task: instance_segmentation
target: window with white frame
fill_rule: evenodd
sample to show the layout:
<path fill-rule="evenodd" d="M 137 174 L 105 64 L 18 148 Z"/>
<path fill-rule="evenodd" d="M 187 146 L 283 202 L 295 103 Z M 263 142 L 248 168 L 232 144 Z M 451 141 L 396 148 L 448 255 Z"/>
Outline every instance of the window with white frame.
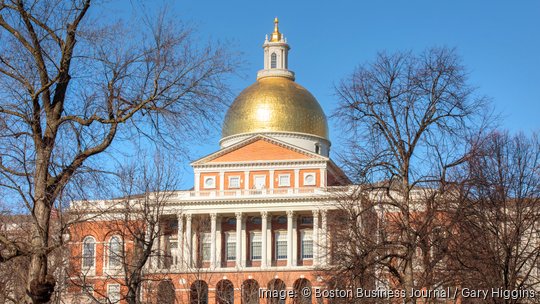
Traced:
<path fill-rule="evenodd" d="M 210 261 L 211 253 L 211 234 L 209 233 L 203 233 L 201 236 L 201 256 L 203 261 Z"/>
<path fill-rule="evenodd" d="M 225 251 L 226 257 L 225 257 L 227 261 L 235 261 L 236 259 L 236 233 L 234 232 L 229 232 L 225 234 L 226 240 L 226 246 Z"/>
<path fill-rule="evenodd" d="M 204 176 L 204 181 L 203 185 L 205 189 L 214 189 L 216 186 L 216 180 L 215 176 L 206 176 L 205 178 Z"/>
<path fill-rule="evenodd" d="M 230 176 L 229 179 L 229 188 L 233 189 L 237 189 L 240 188 L 240 177 L 238 176 Z"/>
<path fill-rule="evenodd" d="M 83 250 L 82 254 L 83 260 L 83 268 L 93 268 L 95 265 L 95 244 L 96 246 L 95 239 L 92 237 L 86 237 L 83 242 Z"/>
<path fill-rule="evenodd" d="M 277 231 L 275 235 L 275 245 L 276 259 L 279 260 L 287 259 L 287 232 L 285 231 Z"/>
<path fill-rule="evenodd" d="M 114 236 L 109 240 L 108 249 L 108 267 L 111 268 L 119 268 L 122 264 L 122 244 L 121 240 L 119 236 Z"/>
<path fill-rule="evenodd" d="M 107 287 L 107 296 L 110 303 L 117 303 L 119 302 L 121 297 L 120 294 L 120 284 L 108 284 Z"/>
<path fill-rule="evenodd" d="M 282 187 L 286 187 L 290 186 L 290 174 L 280 174 L 278 177 L 278 186 Z"/>
<path fill-rule="evenodd" d="M 312 186 L 316 184 L 316 178 L 315 173 L 304 173 L 303 177 L 304 179 L 304 185 L 307 186 Z"/>
<path fill-rule="evenodd" d="M 261 232 L 251 232 L 250 238 L 251 250 L 251 259 L 254 260 L 261 260 L 262 256 L 262 237 Z"/>
<path fill-rule="evenodd" d="M 312 230 L 302 230 L 301 233 L 301 255 L 302 259 L 312 259 L 313 257 L 313 245 Z"/>

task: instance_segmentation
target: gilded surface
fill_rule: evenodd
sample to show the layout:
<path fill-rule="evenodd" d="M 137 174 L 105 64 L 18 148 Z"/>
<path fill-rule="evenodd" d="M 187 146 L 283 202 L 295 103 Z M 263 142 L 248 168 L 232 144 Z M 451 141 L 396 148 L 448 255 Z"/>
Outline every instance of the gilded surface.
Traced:
<path fill-rule="evenodd" d="M 240 93 L 227 112 L 222 131 L 223 138 L 233 135 L 245 133 L 272 132 L 287 132 L 306 133 L 328 139 L 328 131 L 327 120 L 321 107 L 313 95 L 301 86 L 286 78 L 280 77 L 267 77 L 259 80 Z"/>
<path fill-rule="evenodd" d="M 281 41 L 281 36 L 282 36 L 280 32 L 279 31 L 278 24 L 279 22 L 277 16 L 274 21 L 274 31 L 271 36 L 271 42 L 277 42 Z"/>

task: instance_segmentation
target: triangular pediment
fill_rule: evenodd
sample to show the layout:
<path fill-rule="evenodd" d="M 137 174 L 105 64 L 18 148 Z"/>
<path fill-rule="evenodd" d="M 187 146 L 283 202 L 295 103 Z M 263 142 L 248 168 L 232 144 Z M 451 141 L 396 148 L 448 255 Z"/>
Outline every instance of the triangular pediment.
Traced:
<path fill-rule="evenodd" d="M 257 135 L 211 154 L 192 163 L 192 165 L 200 165 L 210 163 L 231 163 L 246 162 L 269 161 L 307 160 L 326 160 L 327 158 L 295 146 L 261 135 Z"/>

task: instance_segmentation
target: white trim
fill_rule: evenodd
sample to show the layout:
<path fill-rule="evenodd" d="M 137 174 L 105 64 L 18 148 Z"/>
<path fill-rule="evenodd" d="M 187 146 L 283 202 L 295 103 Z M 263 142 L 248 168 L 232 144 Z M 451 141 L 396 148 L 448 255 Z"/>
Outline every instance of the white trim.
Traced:
<path fill-rule="evenodd" d="M 303 175 L 303 185 L 306 186 L 315 186 L 316 184 L 316 173 L 314 172 L 304 172 Z M 307 180 L 310 176 L 313 180 L 312 181 L 308 183 Z"/>
<path fill-rule="evenodd" d="M 122 298 L 121 293 L 121 288 L 120 284 L 116 283 L 110 283 L 112 284 L 107 284 L 107 299 L 108 299 L 110 303 L 119 303 Z M 115 299 L 111 299 L 111 295 L 112 291 L 111 290 L 113 286 L 116 290 L 116 288 L 118 289 L 117 300 Z"/>
<path fill-rule="evenodd" d="M 241 176 L 239 175 L 229 175 L 228 178 L 228 189 L 240 189 L 241 187 Z M 238 179 L 238 183 L 236 187 L 232 187 L 231 184 L 231 180 L 234 179 Z"/>
<path fill-rule="evenodd" d="M 283 173 L 285 174 L 278 174 L 278 187 L 289 187 L 291 186 L 290 177 L 291 179 L 291 174 L 287 173 Z M 287 179 L 286 183 L 282 183 L 281 177 L 287 177 Z"/>
<path fill-rule="evenodd" d="M 203 179 L 203 189 L 216 189 L 216 177 L 214 176 L 204 176 Z M 212 183 L 211 185 L 207 185 L 209 181 L 212 181 Z"/>
<path fill-rule="evenodd" d="M 94 236 L 89 235 L 85 237 L 81 243 L 81 268 L 82 272 L 88 275 L 95 275 L 96 261 L 96 244 L 97 244 L 96 240 Z M 85 242 L 90 239 L 93 243 L 93 249 L 92 266 L 84 266 L 85 254 Z"/>

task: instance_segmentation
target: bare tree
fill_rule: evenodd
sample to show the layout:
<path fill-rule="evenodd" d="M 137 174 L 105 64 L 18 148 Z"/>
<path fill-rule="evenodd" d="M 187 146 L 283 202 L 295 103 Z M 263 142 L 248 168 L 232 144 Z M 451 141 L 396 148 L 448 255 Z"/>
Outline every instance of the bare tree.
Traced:
<path fill-rule="evenodd" d="M 349 134 L 347 152 L 341 156 L 346 168 L 354 181 L 362 185 L 363 194 L 351 198 L 355 200 L 363 197 L 372 202 L 359 204 L 357 215 L 368 211 L 377 214 L 379 218 L 376 234 L 379 242 L 374 247 L 380 252 L 370 256 L 384 271 L 392 285 L 407 290 L 407 302 L 415 302 L 409 293 L 413 288 L 432 288 L 439 283 L 428 280 L 434 261 L 416 256 L 429 257 L 430 248 L 421 244 L 429 244 L 426 240 L 436 226 L 443 224 L 434 222 L 446 208 L 443 198 L 447 190 L 447 173 L 449 169 L 463 163 L 466 155 L 468 133 L 482 127 L 483 120 L 478 118 L 477 113 L 485 113 L 485 99 L 474 96 L 474 90 L 467 83 L 466 72 L 454 50 L 443 48 L 431 48 L 418 55 L 410 53 L 379 54 L 374 62 L 361 66 L 336 89 L 340 101 L 335 115 Z M 362 256 L 368 255 L 367 251 L 353 261 L 366 266 Z M 338 266 L 350 268 L 350 264 Z"/>
<path fill-rule="evenodd" d="M 222 81 L 224 75 L 232 71 L 229 57 L 222 47 L 197 47 L 188 28 L 166 22 L 160 15 L 154 23 L 137 20 L 136 24 L 122 25 L 112 16 L 103 17 L 97 9 L 93 18 L 94 4 L 90 0 L 54 1 L 34 1 L 13 0 L 0 2 L 0 126 L 0 186 L 16 201 L 20 202 L 32 218 L 31 242 L 24 244 L 14 243 L 4 235 L 0 239 L 3 245 L 12 248 L 6 256 L 2 251 L 2 261 L 21 255 L 30 256 L 30 264 L 26 285 L 28 300 L 37 303 L 48 302 L 55 284 L 48 267 L 47 256 L 56 245 L 51 242 L 50 215 L 54 206 L 78 177 L 101 168 L 97 164 L 111 145 L 116 144 L 120 147 L 124 140 L 142 135 L 174 147 L 182 146 L 178 142 L 187 131 L 194 135 L 207 126 L 224 100 L 226 89 Z"/>
<path fill-rule="evenodd" d="M 459 250 L 451 251 L 453 260 L 459 262 L 460 271 L 457 275 L 461 278 L 461 284 L 466 287 L 489 290 L 501 289 L 500 297 L 489 297 L 491 303 L 521 303 L 531 297 L 526 294 L 506 298 L 502 295 L 502 290 L 540 291 L 540 142 L 538 136 L 534 135 L 530 138 L 522 134 L 513 136 L 506 133 L 494 132 L 484 139 L 475 156 L 468 161 L 465 173 L 466 180 L 461 191 L 466 194 L 466 199 L 462 200 L 459 212 L 462 217 L 452 241 Z"/>
<path fill-rule="evenodd" d="M 84 237 L 92 227 L 97 230 L 94 235 L 108 235 L 109 237 L 103 249 L 103 254 L 106 258 L 103 267 L 104 274 L 110 282 L 118 283 L 121 287 L 121 299 L 131 304 L 144 302 L 140 297 L 144 282 L 149 281 L 160 281 L 162 276 L 149 274 L 146 270 L 152 267 L 163 266 L 166 253 L 158 245 L 165 232 L 164 211 L 177 185 L 177 179 L 173 171 L 174 166 L 164 161 L 162 156 L 156 156 L 153 161 L 141 161 L 145 157 L 138 157 L 138 163 L 126 165 L 118 170 L 117 180 L 122 198 L 106 200 L 104 206 L 99 210 L 89 201 L 77 202 L 77 206 L 72 209 L 73 216 L 82 220 L 78 223 L 73 223 L 70 228 L 72 235 L 77 240 Z M 83 270 L 80 264 L 82 260 L 82 256 L 73 256 L 71 262 L 70 277 L 75 278 L 71 283 L 82 288 L 94 284 L 93 276 Z M 86 290 L 86 295 L 98 301 L 108 296 L 105 291 L 91 290 Z M 87 224 L 91 222 L 97 222 L 97 226 Z M 93 214 L 88 218 L 84 218 L 87 213 Z"/>

